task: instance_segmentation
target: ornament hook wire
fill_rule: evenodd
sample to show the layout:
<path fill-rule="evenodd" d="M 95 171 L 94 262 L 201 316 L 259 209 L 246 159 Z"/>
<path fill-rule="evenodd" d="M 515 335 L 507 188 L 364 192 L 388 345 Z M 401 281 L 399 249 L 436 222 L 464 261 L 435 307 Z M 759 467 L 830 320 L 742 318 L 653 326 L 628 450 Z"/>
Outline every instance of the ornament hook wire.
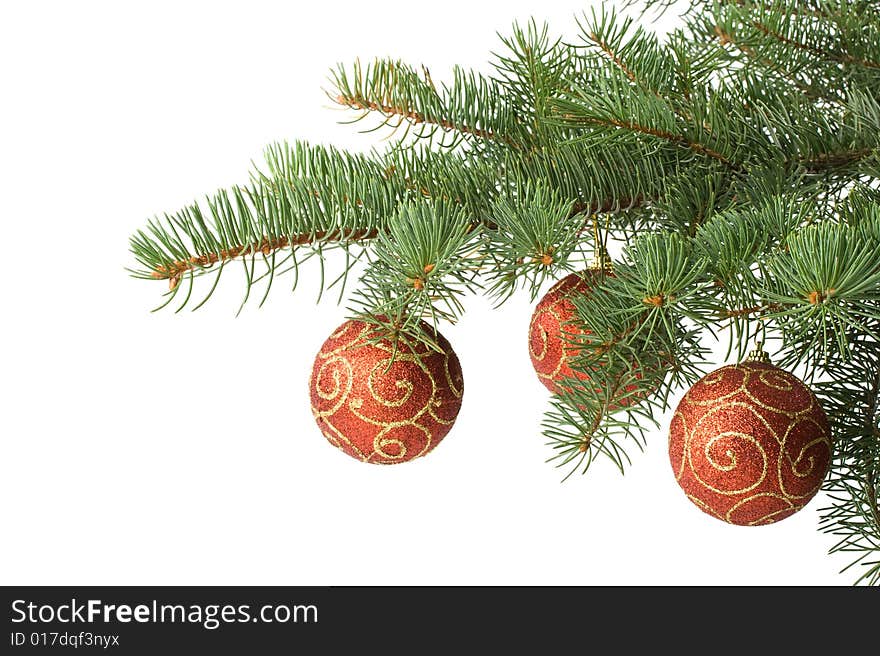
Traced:
<path fill-rule="evenodd" d="M 605 241 L 601 237 L 598 219 L 594 214 L 593 216 L 594 240 L 595 248 L 592 266 L 593 270 L 601 271 L 607 274 L 612 272 L 612 262 L 606 247 Z M 607 225 L 606 227 L 606 239 L 607 237 Z"/>
<path fill-rule="evenodd" d="M 747 362 L 757 362 L 769 364 L 771 362 L 768 353 L 763 349 L 764 341 L 760 339 L 755 342 L 755 349 L 749 353 L 746 359 Z"/>

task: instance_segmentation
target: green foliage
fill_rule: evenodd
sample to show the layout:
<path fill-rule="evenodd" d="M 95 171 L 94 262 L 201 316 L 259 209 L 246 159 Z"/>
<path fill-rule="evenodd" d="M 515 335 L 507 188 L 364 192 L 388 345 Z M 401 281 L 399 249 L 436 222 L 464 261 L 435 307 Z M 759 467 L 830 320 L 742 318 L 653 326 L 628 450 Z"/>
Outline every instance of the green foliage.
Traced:
<path fill-rule="evenodd" d="M 880 319 L 880 270 L 877 259 L 880 249 L 880 241 L 866 237 L 863 231 L 848 225 L 825 222 L 807 227 L 788 237 L 786 250 L 778 253 L 767 262 L 772 284 L 766 295 L 770 302 L 785 308 L 772 316 L 778 320 L 784 344 L 797 353 L 796 361 L 808 358 L 826 359 L 831 355 L 851 356 L 849 342 L 853 335 L 868 335 L 876 337 L 870 325 Z"/>
<path fill-rule="evenodd" d="M 852 562 L 846 569 L 854 568 L 859 582 L 875 585 L 880 584 L 880 479 L 880 345 L 876 340 L 862 339 L 855 346 L 855 357 L 844 360 L 837 358 L 826 367 L 827 381 L 819 384 L 817 388 L 833 426 L 836 439 L 835 458 L 830 479 L 825 485 L 831 505 L 823 510 L 821 528 L 839 539 L 831 551 L 852 554 Z"/>
<path fill-rule="evenodd" d="M 330 97 L 340 104 L 362 112 L 355 120 L 361 120 L 376 112 L 383 117 L 380 125 L 404 129 L 404 136 L 409 134 L 434 141 L 446 147 L 456 146 L 462 139 L 498 141 L 514 144 L 521 138 L 521 130 L 512 107 L 495 81 L 457 67 L 453 71 L 451 84 L 437 87 L 425 67 L 420 74 L 410 66 L 400 61 L 378 59 L 366 66 L 357 61 L 349 69 L 340 64 L 331 77 L 337 92 Z"/>
<path fill-rule="evenodd" d="M 477 242 L 479 232 L 461 208 L 441 201 L 433 205 L 417 204 L 404 204 L 388 223 L 387 230 L 380 233 L 374 242 L 372 251 L 374 258 L 361 279 L 361 288 L 357 291 L 358 318 L 384 326 L 392 331 L 423 338 L 427 334 L 416 327 L 420 320 L 429 318 L 435 326 L 439 319 L 453 321 L 464 309 L 459 299 L 462 293 L 473 288 L 473 279 L 482 262 Z"/>
<path fill-rule="evenodd" d="M 176 212 L 153 218 L 130 239 L 136 277 L 170 283 L 164 305 L 199 307 L 210 297 L 226 267 L 241 268 L 248 297 L 265 301 L 274 281 L 291 271 L 295 288 L 301 262 L 314 257 L 321 265 L 321 290 L 339 283 L 341 299 L 353 263 L 368 261 L 353 297 L 352 311 L 396 334 L 424 339 L 419 321 L 455 320 L 463 311 L 466 293 L 484 293 L 501 302 L 520 289 L 535 297 L 550 279 L 584 267 L 583 257 L 617 241 L 624 254 L 590 292 L 573 298 L 578 314 L 570 340 L 579 353 L 570 364 L 579 377 L 564 382 L 542 424 L 556 464 L 583 472 L 602 456 L 622 470 L 676 393 L 703 373 L 706 337 L 728 328 L 730 350 L 741 358 L 755 338 L 780 344 L 775 359 L 817 384 L 833 422 L 836 448 L 823 529 L 840 537 L 835 550 L 854 553 L 864 583 L 880 583 L 880 539 L 878 430 L 880 298 L 880 3 L 875 0 L 721 0 L 691 3 L 681 28 L 662 38 L 607 9 L 580 18 L 573 39 L 558 38 L 536 21 L 514 27 L 493 55 L 489 75 L 455 68 L 446 82 L 435 80 L 426 68 L 389 59 L 335 68 L 329 98 L 354 111 L 353 120 L 376 118 L 367 128 L 398 133 L 389 150 L 360 154 L 300 143 L 272 145 L 248 184 L 219 191 Z M 325 278 L 324 252 L 339 247 L 347 253 L 342 271 Z M 666 0 L 640 0 L 645 12 L 665 9 Z M 197 279 L 215 276 L 198 290 Z"/>
<path fill-rule="evenodd" d="M 499 196 L 494 205 L 493 218 L 495 228 L 488 234 L 487 259 L 490 265 L 491 293 L 502 302 L 516 291 L 517 285 L 521 284 L 531 291 L 533 300 L 544 281 L 558 279 L 564 272 L 573 270 L 571 257 L 581 244 L 586 218 L 582 214 L 573 212 L 573 201 L 563 199 L 557 192 L 539 184 L 526 183 L 525 187 L 512 193 Z"/>

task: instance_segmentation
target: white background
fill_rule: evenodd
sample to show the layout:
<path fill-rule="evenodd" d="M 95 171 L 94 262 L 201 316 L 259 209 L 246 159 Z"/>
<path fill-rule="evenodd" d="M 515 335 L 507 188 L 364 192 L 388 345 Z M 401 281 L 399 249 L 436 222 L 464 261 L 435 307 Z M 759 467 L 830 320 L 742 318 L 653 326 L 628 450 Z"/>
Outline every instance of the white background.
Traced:
<path fill-rule="evenodd" d="M 447 2 L 440 3 L 294 2 L 72 2 L 5 3 L 0 11 L 0 179 L 2 186 L 2 456 L 0 460 L 0 583 L 22 584 L 846 584 L 853 577 L 836 573 L 845 561 L 824 555 L 832 540 L 816 531 L 821 496 L 799 514 L 776 525 L 752 529 L 726 525 L 698 511 L 680 492 L 670 470 L 665 446 L 667 418 L 623 478 L 607 461 L 562 484 L 539 429 L 549 398 L 531 370 L 525 341 L 531 305 L 523 295 L 495 312 L 481 297 L 471 298 L 463 321 L 443 329 L 464 365 L 466 395 L 455 428 L 427 458 L 395 467 L 367 466 L 343 455 L 323 440 L 310 415 L 306 383 L 313 356 L 347 312 L 330 297 L 316 306 L 317 269 L 310 269 L 292 296 L 284 279 L 261 311 L 254 304 L 234 319 L 240 290 L 230 274 L 214 299 L 198 312 L 150 314 L 165 286 L 126 277 L 128 235 L 155 213 L 171 211 L 220 186 L 245 181 L 250 164 L 272 140 L 303 138 L 355 148 L 369 147 L 380 135 L 359 135 L 321 93 L 329 66 L 358 56 L 391 55 L 429 66 L 436 81 L 455 63 L 482 68 L 499 43 L 494 33 L 534 14 L 573 38 L 580 2 Z"/>

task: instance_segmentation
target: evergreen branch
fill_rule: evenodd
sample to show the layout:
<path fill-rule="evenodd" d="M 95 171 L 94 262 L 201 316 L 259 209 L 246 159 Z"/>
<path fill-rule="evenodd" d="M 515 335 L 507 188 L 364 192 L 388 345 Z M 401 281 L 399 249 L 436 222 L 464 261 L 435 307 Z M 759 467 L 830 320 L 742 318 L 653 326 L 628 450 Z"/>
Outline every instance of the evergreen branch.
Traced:
<path fill-rule="evenodd" d="M 848 65 L 856 65 L 868 68 L 876 69 L 880 69 L 880 63 L 855 57 L 846 53 L 835 53 L 789 38 L 782 34 L 772 29 L 760 21 L 750 21 L 753 26 L 766 35 L 771 37 L 786 45 L 809 53 L 826 60 L 834 61 L 841 64 Z"/>
<path fill-rule="evenodd" d="M 619 135 L 628 134 L 636 138 L 630 145 L 631 150 L 642 144 L 645 157 L 656 158 L 659 154 L 654 147 L 639 141 L 643 136 L 659 140 L 680 149 L 684 148 L 719 163 L 732 172 L 742 172 L 744 167 L 731 156 L 714 145 L 732 146 L 729 138 L 721 140 L 718 128 L 731 126 L 731 112 L 726 112 L 728 99 L 720 94 L 699 98 L 695 95 L 689 95 L 688 110 L 685 114 L 655 91 L 632 85 L 628 79 L 622 80 L 618 75 L 610 75 L 588 87 L 572 82 L 572 90 L 554 101 L 554 122 L 564 127 L 580 129 L 570 139 L 584 142 L 595 148 L 608 143 L 626 143 Z M 683 162 L 677 162 L 674 167 L 678 169 Z"/>
<path fill-rule="evenodd" d="M 512 36 L 500 38 L 507 50 L 503 54 L 495 53 L 494 65 L 498 76 L 497 81 L 504 91 L 507 101 L 513 108 L 517 123 L 527 134 L 526 142 L 531 150 L 537 147 L 551 145 L 559 140 L 558 131 L 546 121 L 549 115 L 552 101 L 566 85 L 566 76 L 576 70 L 588 77 L 588 73 L 580 67 L 585 63 L 573 48 L 562 43 L 560 39 L 551 40 L 546 23 L 540 27 L 532 20 L 524 27 L 514 23 Z"/>
<path fill-rule="evenodd" d="M 534 299 L 542 283 L 572 269 L 569 259 L 579 246 L 586 219 L 581 213 L 585 208 L 562 197 L 556 192 L 539 183 L 528 182 L 510 194 L 500 196 L 496 201 L 493 214 L 495 222 L 486 244 L 486 256 L 491 262 L 489 293 L 497 298 L 499 305 L 513 294 L 520 281 L 530 290 Z"/>
<path fill-rule="evenodd" d="M 880 243 L 848 225 L 823 222 L 805 228 L 787 238 L 787 250 L 771 257 L 767 263 L 769 275 L 764 295 L 769 301 L 783 305 L 787 308 L 773 314 L 773 318 L 778 321 L 786 344 L 797 348 L 797 359 L 827 358 L 832 352 L 849 358 L 851 333 L 872 335 L 871 323 L 880 318 L 880 272 L 876 261 Z M 813 338 L 804 340 L 804 324 L 808 323 Z"/>
<path fill-rule="evenodd" d="M 481 139 L 494 140 L 501 140 L 513 147 L 520 147 L 517 143 L 508 137 L 500 137 L 488 129 L 481 129 L 455 123 L 451 120 L 427 117 L 418 111 L 404 107 L 377 103 L 360 98 L 344 96 L 340 94 L 335 99 L 338 104 L 353 109 L 374 111 L 379 112 L 388 117 L 395 116 L 405 119 L 413 125 L 432 124 L 444 129 L 474 136 Z"/>
<path fill-rule="evenodd" d="M 168 304 L 178 296 L 191 301 L 194 277 L 215 273 L 209 299 L 223 271 L 240 262 L 248 299 L 258 282 L 271 283 L 306 259 L 335 246 L 369 257 L 351 308 L 365 319 L 404 333 L 421 321 L 455 320 L 464 311 L 464 294 L 477 291 L 504 298 L 521 285 L 534 296 L 546 280 L 574 269 L 591 244 L 584 231 L 601 220 L 604 236 L 623 241 L 623 257 L 589 294 L 575 297 L 572 369 L 576 374 L 554 398 L 543 424 L 556 463 L 585 470 L 602 455 L 622 470 L 675 389 L 698 378 L 705 353 L 703 337 L 729 327 L 731 351 L 764 330 L 783 342 L 777 363 L 803 365 L 805 378 L 816 380 L 836 435 L 830 494 L 832 501 L 821 526 L 840 538 L 832 550 L 855 553 L 863 582 L 880 583 L 880 376 L 880 100 L 878 2 L 725 0 L 713 3 L 691 2 L 686 28 L 662 40 L 605 10 L 580 29 L 584 45 L 570 45 L 533 21 L 514 28 L 493 60 L 491 77 L 455 67 L 449 84 L 437 85 L 428 72 L 388 59 L 336 69 L 330 99 L 403 133 L 390 151 L 360 155 L 302 144 L 272 146 L 266 153 L 266 171 L 255 171 L 250 184 L 230 188 L 149 223 L 130 240 L 139 278 L 169 280 Z M 343 287 L 353 262 L 348 256 L 340 279 Z M 647 7 L 667 0 L 641 0 Z"/>
<path fill-rule="evenodd" d="M 740 171 L 740 166 L 730 160 L 721 153 L 701 143 L 689 139 L 683 135 L 625 120 L 609 118 L 605 119 L 593 118 L 583 118 L 580 122 L 591 124 L 603 125 L 627 130 L 658 138 L 707 156 L 720 162 L 729 168 Z M 572 119 L 576 118 L 571 114 L 565 114 L 563 118 Z"/>
<path fill-rule="evenodd" d="M 521 140 L 525 135 L 497 82 L 456 67 L 453 71 L 453 84 L 437 87 L 426 68 L 420 76 L 412 67 L 398 61 L 378 59 L 364 67 L 358 59 L 349 70 L 340 65 L 331 75 L 336 91 L 328 94 L 332 100 L 345 107 L 362 111 L 362 118 L 371 112 L 377 112 L 385 118 L 383 123 L 397 129 L 406 124 L 405 136 L 413 128 L 417 137 L 433 139 L 438 132 L 453 134 L 451 141 L 441 139 L 441 145 L 454 146 L 460 138 L 467 137 L 496 142 L 515 148 L 521 147 Z"/>
<path fill-rule="evenodd" d="M 863 148 L 847 151 L 841 151 L 820 153 L 802 157 L 798 160 L 805 168 L 809 173 L 817 173 L 831 169 L 835 169 L 852 165 L 857 163 L 877 153 L 877 148 L 870 148 Z"/>
<path fill-rule="evenodd" d="M 330 148 L 297 143 L 272 145 L 266 152 L 267 173 L 256 171 L 251 185 L 218 192 L 201 204 L 193 204 L 172 215 L 149 222 L 147 231 L 138 231 L 131 239 L 131 250 L 143 268 L 133 275 L 149 279 L 168 279 L 174 295 L 182 279 L 216 271 L 218 278 L 226 263 L 239 258 L 250 263 L 243 269 L 249 290 L 254 279 L 254 259 L 262 257 L 270 287 L 277 270 L 293 261 L 292 271 L 298 272 L 295 249 L 302 246 L 319 255 L 324 248 L 366 243 L 378 237 L 400 204 L 408 200 L 445 201 L 462 206 L 475 221 L 486 221 L 495 191 L 497 171 L 492 161 L 485 158 L 468 158 L 452 153 L 433 153 L 416 149 L 395 149 L 386 154 L 352 155 Z M 280 251 L 289 249 L 291 254 L 275 258 Z"/>
<path fill-rule="evenodd" d="M 424 331 L 415 330 L 420 321 L 427 319 L 436 327 L 439 319 L 454 321 L 464 309 L 459 299 L 464 292 L 476 289 L 474 278 L 482 263 L 482 257 L 476 245 L 480 233 L 459 206 L 438 201 L 430 205 L 405 203 L 390 220 L 386 231 L 379 233 L 373 248 L 373 260 L 361 278 L 361 288 L 356 295 L 356 314 L 361 318 L 407 334 L 425 336 Z M 428 345 L 440 349 L 436 344 Z"/>
<path fill-rule="evenodd" d="M 762 315 L 768 312 L 781 310 L 784 306 L 780 304 L 763 304 L 745 308 L 733 309 L 724 309 L 722 316 L 724 319 L 735 318 L 758 314 L 758 315 Z"/>
<path fill-rule="evenodd" d="M 630 70 L 618 55 L 605 40 L 594 31 L 588 31 L 585 35 L 597 45 L 600 49 L 608 58 L 612 62 L 635 84 L 640 83 L 634 72 Z"/>
<path fill-rule="evenodd" d="M 300 142 L 291 147 L 278 145 L 267 152 L 267 163 L 274 176 L 257 174 L 252 185 L 221 190 L 200 204 L 195 203 L 174 214 L 149 223 L 148 232 L 140 231 L 131 238 L 131 250 L 145 269 L 134 273 L 140 277 L 168 279 L 173 291 L 183 275 L 204 273 L 215 264 L 224 264 L 232 259 L 262 256 L 273 273 L 278 262 L 274 256 L 279 250 L 307 245 L 317 247 L 331 243 L 342 245 L 374 236 L 401 193 L 406 193 L 399 181 L 388 176 L 382 162 L 374 157 L 346 154 L 331 148 L 313 147 Z"/>
<path fill-rule="evenodd" d="M 831 89 L 820 91 L 799 79 L 796 74 L 781 65 L 781 63 L 768 57 L 761 57 L 754 48 L 738 41 L 733 35 L 726 31 L 719 25 L 714 25 L 713 29 L 722 47 L 729 44 L 736 48 L 745 55 L 769 70 L 780 75 L 787 82 L 793 84 L 796 88 L 809 97 L 839 104 L 843 101 L 837 89 Z"/>
<path fill-rule="evenodd" d="M 832 467 L 832 476 L 825 486 L 832 504 L 824 509 L 820 526 L 822 530 L 840 538 L 830 551 L 856 554 L 844 571 L 855 566 L 865 567 L 855 583 L 880 584 L 880 559 L 868 560 L 873 556 L 880 556 L 880 515 L 878 489 L 880 478 L 880 378 L 880 351 L 876 342 L 862 341 L 857 348 L 859 355 L 858 359 L 834 363 L 826 369 L 830 381 L 819 384 L 818 389 L 827 408 L 835 433 L 835 456 Z"/>
<path fill-rule="evenodd" d="M 200 268 L 209 268 L 214 264 L 258 253 L 269 255 L 273 252 L 292 247 L 323 242 L 356 242 L 375 238 L 378 234 L 378 229 L 367 229 L 353 230 L 346 232 L 339 230 L 329 232 L 323 231 L 273 239 L 265 238 L 259 242 L 246 245 L 235 246 L 215 252 L 203 253 L 185 260 L 178 260 L 165 265 L 159 265 L 149 274 L 155 279 L 169 279 L 172 290 L 189 270 Z"/>

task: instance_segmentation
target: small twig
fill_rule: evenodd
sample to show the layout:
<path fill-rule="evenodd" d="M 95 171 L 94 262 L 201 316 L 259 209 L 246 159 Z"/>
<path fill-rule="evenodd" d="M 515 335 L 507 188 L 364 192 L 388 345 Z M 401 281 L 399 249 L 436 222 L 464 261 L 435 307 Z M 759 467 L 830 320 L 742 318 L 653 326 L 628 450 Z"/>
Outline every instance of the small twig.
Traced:
<path fill-rule="evenodd" d="M 751 24 L 766 35 L 776 39 L 785 44 L 825 59 L 839 62 L 845 64 L 854 64 L 869 68 L 875 68 L 880 69 L 880 63 L 858 58 L 848 54 L 842 54 L 830 52 L 824 50 L 789 38 L 772 30 L 761 22 L 757 21 L 751 21 Z"/>
<path fill-rule="evenodd" d="M 501 141 L 514 148 L 522 148 L 519 144 L 509 137 L 497 134 L 489 130 L 460 125 L 446 119 L 438 120 L 429 118 L 417 111 L 398 106 L 373 102 L 361 98 L 338 95 L 335 100 L 339 104 L 354 109 L 366 111 L 375 111 L 392 116 L 398 116 L 409 121 L 413 124 L 433 124 L 445 129 L 472 135 L 482 139 Z"/>
<path fill-rule="evenodd" d="M 637 77 L 635 73 L 628 67 L 614 50 L 603 40 L 593 32 L 587 35 L 628 78 L 632 83 L 648 90 L 658 99 L 665 103 L 680 117 L 688 121 L 692 121 L 693 117 L 670 104 L 668 100 L 661 95 L 657 90 L 649 86 Z M 702 127 L 711 133 L 711 127 L 704 124 Z M 685 90 L 683 95 L 689 100 L 687 91 Z"/>
<path fill-rule="evenodd" d="M 635 84 L 639 84 L 638 78 L 636 76 L 625 64 L 606 42 L 593 32 L 590 32 L 587 36 L 591 39 L 624 74 Z"/>
<path fill-rule="evenodd" d="M 604 125 L 608 125 L 637 132 L 664 139 L 676 144 L 683 146 L 712 158 L 722 163 L 729 168 L 738 171 L 743 170 L 740 165 L 730 160 L 722 154 L 698 142 L 692 141 L 683 136 L 647 126 L 643 126 L 634 122 L 615 119 L 607 119 L 585 118 L 586 122 Z"/>
<path fill-rule="evenodd" d="M 870 513 L 876 528 L 880 533 L 880 507 L 878 507 L 878 496 L 874 480 L 875 468 L 876 464 L 870 467 L 865 477 L 865 490 Z M 880 372 L 874 378 L 871 392 L 872 400 L 866 418 L 866 427 L 869 433 L 876 431 L 877 416 L 880 411 Z"/>
<path fill-rule="evenodd" d="M 768 58 L 760 58 L 754 49 L 749 46 L 740 43 L 729 33 L 724 31 L 720 26 L 716 25 L 714 29 L 719 41 L 722 46 L 729 44 L 731 45 L 750 58 L 754 59 L 777 73 L 794 85 L 805 95 L 823 99 L 836 104 L 840 104 L 843 100 L 837 96 L 818 93 L 808 85 L 796 78 L 793 73 L 783 68 L 776 62 Z"/>
<path fill-rule="evenodd" d="M 869 156 L 874 152 L 874 148 L 865 148 L 859 150 L 830 153 L 821 153 L 815 156 L 808 158 L 803 158 L 799 161 L 810 171 L 820 171 L 830 167 L 842 166 L 855 163 Z"/>
<path fill-rule="evenodd" d="M 230 260 L 253 253 L 261 252 L 266 255 L 282 249 L 317 242 L 363 241 L 375 238 L 379 235 L 379 230 L 375 228 L 345 231 L 318 231 L 273 239 L 265 238 L 259 242 L 237 246 L 215 252 L 193 256 L 186 260 L 178 260 L 166 265 L 158 265 L 151 273 L 152 278 L 172 280 L 172 289 L 187 271 L 201 267 L 208 267 L 219 262 Z M 572 216 L 582 213 L 589 214 L 611 212 L 619 209 L 639 206 L 645 202 L 643 196 L 639 195 L 632 198 L 611 199 L 589 204 L 576 202 L 571 211 Z M 482 225 L 491 230 L 498 228 L 493 222 L 486 222 Z"/>
<path fill-rule="evenodd" d="M 192 269 L 199 267 L 207 267 L 219 262 L 230 260 L 248 254 L 261 252 L 266 255 L 278 250 L 293 246 L 302 245 L 318 241 L 341 241 L 345 240 L 356 241 L 377 237 L 378 232 L 375 228 L 367 230 L 354 230 L 346 232 L 338 231 L 318 231 L 296 235 L 291 238 L 285 237 L 274 239 L 264 239 L 258 242 L 191 257 L 187 260 L 179 260 L 166 265 L 158 265 L 151 274 L 154 279 L 180 279 L 181 275 Z"/>

